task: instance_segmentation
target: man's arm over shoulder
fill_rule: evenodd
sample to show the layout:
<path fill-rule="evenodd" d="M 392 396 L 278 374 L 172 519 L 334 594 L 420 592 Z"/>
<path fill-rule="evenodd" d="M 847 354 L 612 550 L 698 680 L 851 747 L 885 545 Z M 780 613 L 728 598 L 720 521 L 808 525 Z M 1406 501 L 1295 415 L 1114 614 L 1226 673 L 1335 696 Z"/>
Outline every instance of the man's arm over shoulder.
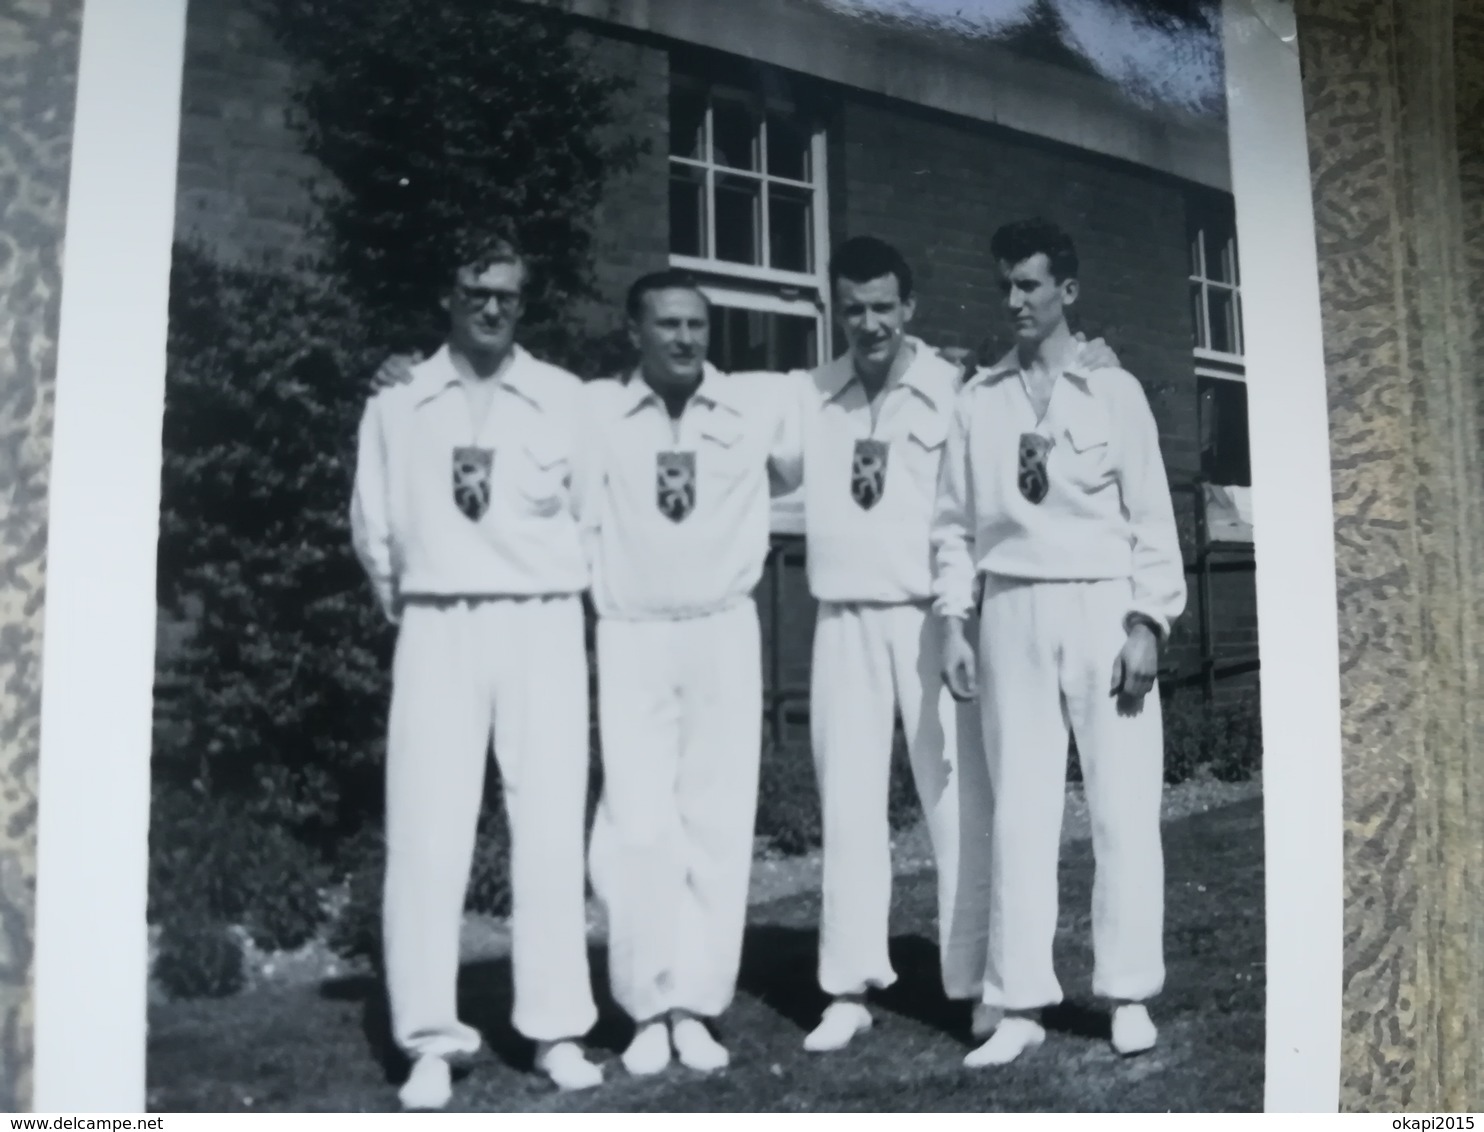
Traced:
<path fill-rule="evenodd" d="M 814 383 L 807 371 L 794 370 L 785 372 L 750 371 L 729 375 L 728 380 L 739 381 L 756 406 L 759 417 L 770 434 L 767 456 L 771 495 L 778 496 L 790 494 L 801 485 L 803 474 L 803 439 L 805 407 Z"/>
<path fill-rule="evenodd" d="M 1128 621 L 1146 620 L 1163 640 L 1168 637 L 1171 624 L 1184 610 L 1187 594 L 1184 565 L 1167 474 L 1163 458 L 1157 424 L 1142 385 L 1130 372 L 1119 369 L 1099 371 L 1098 380 L 1110 382 L 1114 395 L 1115 419 L 1119 432 L 1120 478 L 1123 506 L 1130 522 L 1133 554 L 1133 598 Z"/>
<path fill-rule="evenodd" d="M 579 534 L 590 571 L 594 568 L 601 522 L 602 487 L 606 476 L 605 464 L 607 436 L 617 417 L 615 409 L 623 383 L 613 378 L 600 378 L 578 383 L 574 398 L 575 436 L 570 496 L 572 512 L 578 524 Z"/>
<path fill-rule="evenodd" d="M 390 491 L 386 415 L 401 400 L 395 387 L 373 395 L 364 409 L 359 429 L 350 518 L 353 548 L 371 584 L 379 605 L 389 620 L 395 623 L 398 618 L 395 569 L 390 522 Z"/>

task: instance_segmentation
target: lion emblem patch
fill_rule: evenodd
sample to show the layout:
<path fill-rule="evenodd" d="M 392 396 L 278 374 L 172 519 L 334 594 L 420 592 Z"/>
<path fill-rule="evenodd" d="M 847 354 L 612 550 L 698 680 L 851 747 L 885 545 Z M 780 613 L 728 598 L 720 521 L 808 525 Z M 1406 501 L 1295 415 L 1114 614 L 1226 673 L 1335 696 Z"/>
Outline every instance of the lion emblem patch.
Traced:
<path fill-rule="evenodd" d="M 850 487 L 852 497 L 861 508 L 870 510 L 883 496 L 888 462 L 889 447 L 886 442 L 870 439 L 858 439 L 855 443 L 853 454 Z"/>
<path fill-rule="evenodd" d="M 1025 433 L 1020 436 L 1018 447 L 1019 457 L 1017 476 L 1018 487 L 1024 498 L 1034 505 L 1043 501 L 1049 490 L 1049 479 L 1047 469 L 1048 454 L 1054 443 L 1051 439 L 1036 433 Z"/>
<path fill-rule="evenodd" d="M 452 460 L 452 477 L 453 499 L 456 506 L 471 521 L 478 521 L 487 513 L 491 496 L 491 477 L 494 454 L 493 450 L 474 447 L 459 447 L 454 449 Z"/>
<path fill-rule="evenodd" d="M 683 521 L 695 509 L 697 492 L 696 479 L 696 453 L 688 451 L 662 451 L 657 454 L 656 502 L 660 512 L 673 522 Z"/>

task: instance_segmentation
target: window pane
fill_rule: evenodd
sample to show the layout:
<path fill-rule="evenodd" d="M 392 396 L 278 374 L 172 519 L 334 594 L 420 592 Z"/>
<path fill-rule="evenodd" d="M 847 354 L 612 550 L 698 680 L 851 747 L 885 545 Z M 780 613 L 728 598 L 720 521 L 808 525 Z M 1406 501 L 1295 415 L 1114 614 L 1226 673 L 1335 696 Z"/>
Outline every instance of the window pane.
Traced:
<path fill-rule="evenodd" d="M 760 225 L 760 182 L 755 179 L 722 175 L 716 177 L 716 242 L 715 257 L 724 261 L 761 266 Z"/>
<path fill-rule="evenodd" d="M 773 185 L 769 191 L 769 230 L 770 266 L 777 269 L 802 272 L 812 271 L 812 193 L 808 190 L 797 190 Z"/>
<path fill-rule="evenodd" d="M 812 180 L 810 165 L 810 141 L 808 133 L 791 120 L 777 113 L 769 113 L 767 123 L 767 166 L 769 175 L 801 181 Z"/>
<path fill-rule="evenodd" d="M 705 95 L 698 90 L 682 86 L 673 86 L 670 93 L 670 155 L 696 159 L 703 158 Z"/>
<path fill-rule="evenodd" d="M 669 213 L 670 221 L 670 250 L 672 254 L 701 257 L 706 255 L 706 225 L 704 171 L 671 164 Z"/>
<path fill-rule="evenodd" d="M 1247 390 L 1244 382 L 1217 378 L 1201 378 L 1198 383 L 1201 421 L 1201 474 L 1206 480 L 1222 486 L 1250 486 L 1250 441 L 1248 427 Z"/>
<path fill-rule="evenodd" d="M 1233 354 L 1238 353 L 1238 339 L 1236 325 L 1236 311 L 1233 292 L 1214 286 L 1207 289 L 1207 306 L 1210 341 L 1209 349 L 1219 352 Z"/>
<path fill-rule="evenodd" d="M 1205 306 L 1204 286 L 1198 282 L 1190 284 L 1192 341 L 1196 349 L 1210 349 L 1204 321 Z"/>
<path fill-rule="evenodd" d="M 758 123 L 750 108 L 743 103 L 719 98 L 713 101 L 713 159 L 718 164 L 738 169 L 757 170 Z"/>
<path fill-rule="evenodd" d="M 764 312 L 734 307 L 716 306 L 713 310 L 714 317 L 708 359 L 722 371 L 809 369 L 818 364 L 817 349 L 817 321 L 810 317 Z"/>
<path fill-rule="evenodd" d="M 1231 243 L 1229 230 L 1224 226 L 1208 226 L 1205 230 L 1205 254 L 1206 278 L 1225 283 L 1234 283 L 1235 281 L 1229 249 Z"/>
<path fill-rule="evenodd" d="M 1189 273 L 1194 278 L 1203 278 L 1203 266 L 1201 252 L 1203 237 L 1202 231 L 1197 227 L 1191 229 L 1189 239 Z"/>
<path fill-rule="evenodd" d="M 818 324 L 815 319 L 801 316 L 775 315 L 774 319 L 776 330 L 773 356 L 767 368 L 776 371 L 795 369 L 810 369 L 819 364 L 817 340 Z"/>

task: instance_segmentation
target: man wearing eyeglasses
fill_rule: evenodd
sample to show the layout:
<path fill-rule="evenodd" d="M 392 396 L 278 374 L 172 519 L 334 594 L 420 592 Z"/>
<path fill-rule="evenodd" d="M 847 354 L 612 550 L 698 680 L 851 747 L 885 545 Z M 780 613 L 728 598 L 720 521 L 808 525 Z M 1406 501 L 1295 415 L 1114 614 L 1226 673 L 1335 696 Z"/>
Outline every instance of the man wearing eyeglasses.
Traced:
<path fill-rule="evenodd" d="M 513 339 L 523 308 L 527 264 L 508 240 L 486 237 L 463 248 L 447 294 L 448 336 L 442 349 L 413 367 L 409 382 L 381 389 L 369 402 L 361 426 L 351 515 L 354 545 L 381 606 L 398 628 L 387 746 L 384 948 L 394 1039 L 414 1063 L 399 1098 L 410 1109 L 444 1108 L 451 1096 L 450 1061 L 475 1053 L 481 1036 L 457 1017 L 455 993 L 461 922 L 490 743 L 499 762 L 511 837 L 514 1027 L 537 1044 L 536 1066 L 561 1088 L 589 1088 L 603 1077 L 578 1043 L 596 1020 L 587 959 L 584 878 L 584 824 L 588 766 L 588 691 L 581 592 L 589 585 L 571 486 L 580 384 L 577 377 L 529 356 Z"/>
<path fill-rule="evenodd" d="M 944 676 L 957 699 L 978 699 L 994 800 L 988 962 L 982 1000 L 1007 1012 L 992 1036 L 965 1059 L 968 1066 L 1005 1065 L 1044 1041 L 1040 1010 L 1063 999 L 1052 961 L 1058 914 L 1058 864 L 1069 734 L 1076 740 L 1091 817 L 1096 868 L 1092 906 L 1093 992 L 1113 1002 L 1112 1045 L 1122 1055 L 1152 1048 L 1157 1033 L 1145 1005 L 1163 986 L 1162 728 L 1157 679 L 1159 649 L 1186 600 L 1184 570 L 1155 421 L 1139 381 L 1122 369 L 1087 370 L 1066 320 L 1079 292 L 1077 253 L 1068 235 L 1043 219 L 1005 225 L 991 240 L 1017 345 L 998 364 L 974 376 L 960 397 L 947 438 L 933 529 L 937 607 L 946 620 Z M 980 585 L 977 653 L 967 627 Z"/>

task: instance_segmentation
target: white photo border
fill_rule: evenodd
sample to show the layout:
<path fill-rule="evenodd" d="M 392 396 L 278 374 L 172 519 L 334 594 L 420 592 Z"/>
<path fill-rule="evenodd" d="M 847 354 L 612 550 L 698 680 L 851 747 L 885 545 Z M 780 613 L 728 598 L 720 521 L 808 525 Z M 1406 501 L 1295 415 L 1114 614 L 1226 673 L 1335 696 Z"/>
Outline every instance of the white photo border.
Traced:
<path fill-rule="evenodd" d="M 37 1112 L 136 1112 L 145 1109 L 147 840 L 156 607 L 155 590 L 168 287 L 176 201 L 176 169 L 187 0 L 86 0 L 82 35 L 65 249 L 50 506 L 39 807 L 36 934 L 34 1107 Z M 1225 41 L 1233 180 L 1243 256 L 1254 510 L 1260 533 L 1256 575 L 1262 662 L 1267 909 L 1267 1043 L 1265 1105 L 1269 1111 L 1337 1111 L 1339 1089 L 1343 880 L 1337 622 L 1327 407 L 1308 154 L 1292 7 L 1281 0 L 1226 0 Z"/>

